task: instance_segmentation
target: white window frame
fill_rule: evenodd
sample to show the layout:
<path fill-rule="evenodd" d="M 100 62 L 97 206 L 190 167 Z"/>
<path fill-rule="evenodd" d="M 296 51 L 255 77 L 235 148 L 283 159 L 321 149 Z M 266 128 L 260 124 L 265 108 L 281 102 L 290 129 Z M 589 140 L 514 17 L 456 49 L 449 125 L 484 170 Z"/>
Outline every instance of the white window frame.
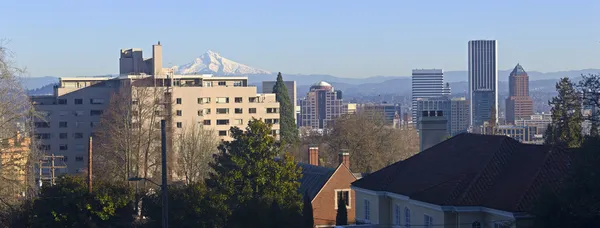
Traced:
<path fill-rule="evenodd" d="M 424 226 L 422 227 L 428 228 L 432 228 L 433 226 L 433 217 L 427 214 L 424 214 Z"/>
<path fill-rule="evenodd" d="M 335 192 L 334 197 L 334 207 L 337 211 L 338 207 L 338 202 L 337 195 L 338 197 L 338 192 L 345 191 L 349 192 L 348 193 L 348 196 L 347 209 L 351 209 L 352 207 L 352 203 L 351 205 L 352 199 L 351 193 L 352 193 L 351 189 L 335 189 L 334 192 Z"/>
<path fill-rule="evenodd" d="M 411 222 L 411 210 L 407 207 L 404 208 L 405 220 L 405 228 L 410 228 Z"/>
<path fill-rule="evenodd" d="M 402 212 L 401 208 L 399 204 L 394 204 L 394 225 L 397 226 L 401 226 L 401 216 Z"/>
<path fill-rule="evenodd" d="M 368 221 L 372 220 L 370 218 L 370 201 L 366 199 L 364 199 L 364 219 L 366 220 L 370 220 Z"/>

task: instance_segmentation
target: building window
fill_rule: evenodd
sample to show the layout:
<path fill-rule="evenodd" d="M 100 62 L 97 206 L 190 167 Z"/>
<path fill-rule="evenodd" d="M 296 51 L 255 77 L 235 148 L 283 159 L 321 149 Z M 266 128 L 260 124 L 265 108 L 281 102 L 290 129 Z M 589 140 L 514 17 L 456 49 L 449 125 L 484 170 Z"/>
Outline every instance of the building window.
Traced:
<path fill-rule="evenodd" d="M 229 98 L 227 97 L 217 97 L 216 99 L 216 103 L 229 103 Z"/>
<path fill-rule="evenodd" d="M 66 133 L 59 133 L 59 139 L 67 139 L 68 138 L 68 134 Z"/>
<path fill-rule="evenodd" d="M 235 114 L 242 114 L 243 113 L 243 109 L 241 108 L 235 108 Z"/>
<path fill-rule="evenodd" d="M 348 189 L 338 189 L 336 190 L 335 191 L 335 206 L 334 204 L 335 209 L 338 209 L 338 202 L 343 199 L 346 205 L 346 208 L 351 208 L 350 200 L 351 202 L 350 195 L 350 190 Z"/>
<path fill-rule="evenodd" d="M 177 122 L 176 125 L 177 128 L 182 128 L 182 122 Z"/>
<path fill-rule="evenodd" d="M 235 103 L 242 103 L 243 102 L 243 98 L 241 97 L 235 97 L 234 99 Z"/>
<path fill-rule="evenodd" d="M 366 220 L 370 220 L 370 201 L 365 199 L 364 202 L 364 219 Z"/>
<path fill-rule="evenodd" d="M 243 119 L 235 119 L 234 122 L 235 125 L 243 125 Z"/>
<path fill-rule="evenodd" d="M 203 109 L 203 114 L 211 114 L 211 109 L 210 108 L 207 108 Z"/>
<path fill-rule="evenodd" d="M 59 128 L 67 128 L 68 126 L 67 122 L 59 122 Z"/>
<path fill-rule="evenodd" d="M 59 111 L 59 116 L 67 116 L 68 115 L 68 111 Z"/>
<path fill-rule="evenodd" d="M 198 104 L 206 104 L 210 103 L 211 100 L 210 97 L 204 97 L 202 98 L 198 98 Z"/>
<path fill-rule="evenodd" d="M 279 124 L 279 119 L 265 119 L 265 123 L 270 124 Z"/>
<path fill-rule="evenodd" d="M 96 98 L 97 99 L 90 99 L 90 104 L 97 104 L 95 105 L 100 104 L 104 104 L 104 99 L 100 99 Z"/>
<path fill-rule="evenodd" d="M 410 208 L 409 210 L 406 206 L 405 211 L 405 228 L 410 228 L 410 211 L 411 213 Z"/>
<path fill-rule="evenodd" d="M 79 105 L 83 104 L 83 99 L 75 99 L 74 102 L 74 104 Z"/>
<path fill-rule="evenodd" d="M 266 113 L 279 113 L 279 112 L 278 108 L 266 108 Z"/>
<path fill-rule="evenodd" d="M 203 120 L 203 125 L 208 125 L 206 126 L 211 125 L 211 120 Z"/>
<path fill-rule="evenodd" d="M 217 108 L 216 110 L 216 114 L 227 114 L 229 113 L 229 109 L 227 108 Z"/>
<path fill-rule="evenodd" d="M 273 130 L 271 130 L 271 134 L 272 136 L 276 136 L 279 135 L 279 130 L 277 129 Z"/>
<path fill-rule="evenodd" d="M 430 216 L 426 214 L 424 216 L 424 227 L 427 228 L 431 228 L 433 227 L 432 223 L 433 225 L 433 218 Z"/>
<path fill-rule="evenodd" d="M 212 87 L 213 86 L 213 82 L 211 81 L 206 81 L 208 82 L 204 82 L 205 87 Z"/>
<path fill-rule="evenodd" d="M 38 148 L 40 150 L 51 150 L 51 145 L 45 144 L 41 144 L 43 145 L 39 145 Z"/>
<path fill-rule="evenodd" d="M 256 113 L 256 108 L 249 108 L 249 113 L 254 114 Z"/>
<path fill-rule="evenodd" d="M 479 221 L 475 221 L 474 223 L 473 221 L 471 228 L 482 228 L 482 226 L 480 222 Z"/>
<path fill-rule="evenodd" d="M 257 97 L 249 97 L 249 103 L 256 103 L 257 101 Z"/>
<path fill-rule="evenodd" d="M 74 111 L 73 114 L 75 116 L 83 116 L 84 115 L 84 111 Z"/>
<path fill-rule="evenodd" d="M 74 133 L 73 136 L 75 139 L 79 139 L 83 138 L 83 133 Z"/>
<path fill-rule="evenodd" d="M 243 86 L 242 81 L 234 81 L 233 85 L 235 86 L 233 87 L 239 87 Z"/>
<path fill-rule="evenodd" d="M 49 139 L 51 138 L 51 134 L 49 133 L 38 133 L 40 134 L 35 134 L 35 138 L 38 139 Z"/>
<path fill-rule="evenodd" d="M 99 116 L 103 114 L 103 110 L 90 110 L 90 116 Z"/>
<path fill-rule="evenodd" d="M 221 136 L 227 136 L 227 131 L 223 130 L 219 131 L 218 130 L 218 135 Z"/>
<path fill-rule="evenodd" d="M 68 145 L 66 144 L 60 144 L 59 146 L 59 150 L 68 150 Z"/>
<path fill-rule="evenodd" d="M 509 228 L 509 225 L 507 223 L 503 222 L 495 222 L 494 224 L 494 228 Z"/>
<path fill-rule="evenodd" d="M 219 119 L 218 121 L 217 119 L 216 125 L 229 125 L 229 119 Z"/>
<path fill-rule="evenodd" d="M 399 205 L 397 204 L 395 204 L 394 207 L 394 223 L 396 226 L 400 226 L 401 220 L 401 209 Z"/>
<path fill-rule="evenodd" d="M 176 98 L 176 104 L 182 104 L 182 99 L 180 98 Z"/>
<path fill-rule="evenodd" d="M 224 81 L 219 81 L 218 84 L 218 86 L 226 86 L 226 82 Z"/>
<path fill-rule="evenodd" d="M 80 162 L 84 160 L 83 156 L 76 156 L 75 159 L 76 161 Z"/>
<path fill-rule="evenodd" d="M 67 100 L 65 99 L 58 99 L 58 104 L 62 105 L 66 105 L 67 104 Z"/>
<path fill-rule="evenodd" d="M 176 115 L 178 116 L 182 116 L 182 110 L 176 110 Z"/>
<path fill-rule="evenodd" d="M 35 122 L 34 125 L 36 128 L 49 128 L 50 126 L 51 125 L 47 122 Z"/>

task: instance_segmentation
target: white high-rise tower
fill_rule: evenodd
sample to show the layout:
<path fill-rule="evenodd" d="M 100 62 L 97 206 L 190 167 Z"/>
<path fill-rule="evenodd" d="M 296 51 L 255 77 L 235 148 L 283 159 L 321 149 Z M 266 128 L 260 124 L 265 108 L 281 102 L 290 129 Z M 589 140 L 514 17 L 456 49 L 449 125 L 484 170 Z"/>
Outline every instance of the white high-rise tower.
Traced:
<path fill-rule="evenodd" d="M 474 130 L 485 122 L 492 119 L 493 108 L 495 111 L 495 118 L 497 121 L 498 113 L 498 80 L 497 57 L 497 40 L 473 40 L 468 42 L 468 63 L 469 99 L 471 111 L 471 118 L 470 123 Z"/>
<path fill-rule="evenodd" d="M 417 100 L 421 98 L 434 98 L 444 96 L 446 91 L 449 91 L 444 87 L 443 78 L 443 69 L 414 69 L 412 72 L 412 120 L 416 127 L 418 127 L 417 122 Z"/>

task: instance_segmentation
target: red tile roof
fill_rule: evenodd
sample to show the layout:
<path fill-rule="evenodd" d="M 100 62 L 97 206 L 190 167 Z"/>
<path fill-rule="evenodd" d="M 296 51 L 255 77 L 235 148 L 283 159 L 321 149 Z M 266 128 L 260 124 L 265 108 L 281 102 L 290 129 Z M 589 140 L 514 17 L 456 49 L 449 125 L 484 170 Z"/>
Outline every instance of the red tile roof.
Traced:
<path fill-rule="evenodd" d="M 567 172 L 569 160 L 568 152 L 560 149 L 552 149 L 548 146 L 523 144 L 511 138 L 504 136 L 481 135 L 475 134 L 460 134 L 426 150 L 408 159 L 395 163 L 357 181 L 351 185 L 361 188 L 376 191 L 384 191 L 408 196 L 412 199 L 443 206 L 480 206 L 512 212 L 523 212 L 528 210 L 533 202 L 537 197 L 542 187 L 548 185 L 555 188 L 560 184 L 560 180 Z"/>

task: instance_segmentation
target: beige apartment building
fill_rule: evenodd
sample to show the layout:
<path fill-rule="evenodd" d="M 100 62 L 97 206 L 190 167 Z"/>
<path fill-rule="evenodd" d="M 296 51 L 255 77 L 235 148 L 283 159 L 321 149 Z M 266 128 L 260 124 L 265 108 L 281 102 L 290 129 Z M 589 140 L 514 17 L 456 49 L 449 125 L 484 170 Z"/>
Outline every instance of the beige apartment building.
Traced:
<path fill-rule="evenodd" d="M 168 118 L 174 133 L 192 124 L 202 124 L 206 128 L 213 129 L 221 140 L 230 140 L 229 129 L 234 126 L 242 128 L 253 118 L 261 119 L 273 125 L 272 135 L 279 137 L 279 105 L 274 94 L 259 94 L 256 87 L 248 86 L 248 77 L 217 77 L 210 75 L 175 75 L 168 69 L 159 67 L 162 62 L 161 58 L 162 48 L 159 44 L 153 46 L 153 58 L 142 60 L 141 49 L 121 49 L 120 77 L 87 77 L 61 78 L 54 89 L 54 94 L 49 96 L 32 96 L 31 99 L 35 107 L 45 117 L 35 121 L 35 137 L 40 139 L 40 147 L 46 154 L 65 155 L 64 161 L 68 168 L 62 172 L 75 173 L 84 172 L 87 162 L 88 139 L 100 123 L 101 116 L 108 107 L 112 95 L 117 91 L 125 89 L 157 88 L 168 100 L 159 118 Z M 134 99 L 130 102 L 134 106 L 139 102 Z M 153 75 L 148 73 L 159 72 L 164 72 Z"/>

